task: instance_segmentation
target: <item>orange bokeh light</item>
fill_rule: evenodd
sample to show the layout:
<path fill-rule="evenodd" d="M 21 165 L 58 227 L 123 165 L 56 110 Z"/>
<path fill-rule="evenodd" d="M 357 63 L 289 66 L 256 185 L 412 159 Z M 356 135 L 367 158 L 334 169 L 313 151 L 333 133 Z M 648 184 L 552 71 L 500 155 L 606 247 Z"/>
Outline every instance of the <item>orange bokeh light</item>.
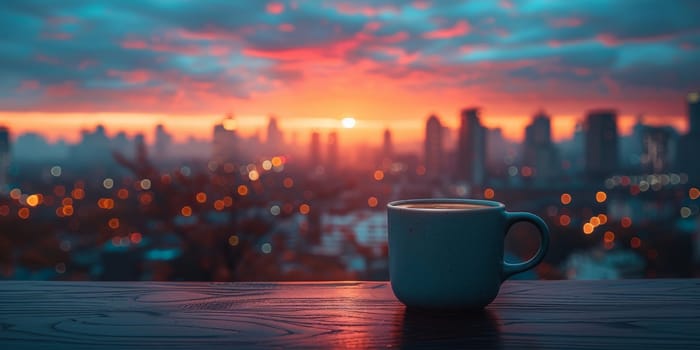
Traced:
<path fill-rule="evenodd" d="M 74 199 L 79 200 L 83 199 L 85 196 L 85 191 L 81 188 L 75 188 L 71 193 L 71 195 Z"/>
<path fill-rule="evenodd" d="M 588 235 L 592 233 L 593 233 L 595 227 L 590 223 L 585 223 L 583 227 L 583 232 Z"/>
<path fill-rule="evenodd" d="M 118 229 L 120 226 L 120 220 L 117 218 L 111 218 L 108 222 L 108 226 L 112 229 Z"/>
<path fill-rule="evenodd" d="M 636 237 L 632 237 L 630 241 L 630 246 L 635 249 L 637 249 L 641 247 L 642 242 L 640 238 Z"/>
<path fill-rule="evenodd" d="M 495 196 L 495 191 L 491 188 L 486 188 L 484 191 L 484 198 L 487 199 L 493 199 Z"/>
<path fill-rule="evenodd" d="M 73 206 L 69 205 L 66 205 L 62 207 L 61 211 L 64 216 L 69 216 L 73 215 L 74 211 L 74 210 Z"/>
<path fill-rule="evenodd" d="M 567 193 L 563 193 L 561 196 L 560 200 L 563 205 L 567 205 L 571 203 L 572 201 L 572 197 L 571 195 Z"/>
<path fill-rule="evenodd" d="M 604 235 L 604 241 L 607 242 L 613 242 L 615 239 L 615 234 L 611 231 L 606 231 Z"/>
<path fill-rule="evenodd" d="M 380 181 L 384 179 L 384 172 L 381 170 L 375 170 L 373 174 L 373 178 L 377 181 Z"/>
<path fill-rule="evenodd" d="M 607 199 L 607 195 L 606 193 L 602 191 L 598 191 L 596 194 L 596 200 L 598 203 L 602 203 L 606 201 Z"/>
<path fill-rule="evenodd" d="M 28 219 L 30 215 L 30 211 L 28 208 L 24 207 L 18 210 L 18 216 L 22 219 Z"/>
<path fill-rule="evenodd" d="M 188 217 L 192 215 L 192 208 L 189 206 L 183 206 L 180 211 L 182 216 Z"/>
<path fill-rule="evenodd" d="M 299 207 L 299 212 L 303 215 L 307 215 L 310 211 L 310 206 L 307 204 L 301 204 Z"/>
<path fill-rule="evenodd" d="M 561 215 L 559 219 L 560 225 L 564 226 L 568 226 L 571 222 L 571 219 L 569 215 Z"/>
<path fill-rule="evenodd" d="M 368 205 L 368 206 L 373 208 L 377 206 L 378 204 L 378 199 L 376 197 L 372 196 L 370 197 L 369 197 L 367 201 Z"/>
<path fill-rule="evenodd" d="M 693 200 L 698 200 L 696 199 L 700 198 L 700 189 L 694 187 L 689 190 L 689 198 Z"/>
<path fill-rule="evenodd" d="M 127 199 L 129 196 L 129 192 L 127 189 L 121 188 L 117 193 L 118 198 L 122 199 L 123 200 Z"/>
<path fill-rule="evenodd" d="M 245 196 L 247 195 L 249 191 L 247 186 L 243 185 L 239 185 L 237 189 L 237 193 L 241 196 Z"/>
<path fill-rule="evenodd" d="M 195 197 L 197 202 L 200 203 L 205 203 L 207 200 L 207 194 L 203 192 L 198 192 Z"/>
<path fill-rule="evenodd" d="M 621 225 L 623 228 L 627 228 L 631 227 L 632 223 L 632 219 L 629 217 L 623 217 L 621 220 Z"/>
<path fill-rule="evenodd" d="M 134 232 L 129 235 L 130 242 L 134 244 L 139 244 L 142 240 L 142 234 L 138 232 Z"/>

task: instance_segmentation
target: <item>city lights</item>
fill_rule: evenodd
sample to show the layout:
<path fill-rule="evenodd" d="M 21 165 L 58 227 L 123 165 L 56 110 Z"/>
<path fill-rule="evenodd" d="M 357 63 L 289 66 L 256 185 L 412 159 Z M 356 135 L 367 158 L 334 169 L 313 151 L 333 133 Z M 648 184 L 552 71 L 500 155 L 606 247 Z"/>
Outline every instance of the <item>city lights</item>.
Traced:
<path fill-rule="evenodd" d="M 572 201 L 572 197 L 570 194 L 566 193 L 565 193 L 561 195 L 560 200 L 563 205 L 567 205 L 571 203 Z"/>

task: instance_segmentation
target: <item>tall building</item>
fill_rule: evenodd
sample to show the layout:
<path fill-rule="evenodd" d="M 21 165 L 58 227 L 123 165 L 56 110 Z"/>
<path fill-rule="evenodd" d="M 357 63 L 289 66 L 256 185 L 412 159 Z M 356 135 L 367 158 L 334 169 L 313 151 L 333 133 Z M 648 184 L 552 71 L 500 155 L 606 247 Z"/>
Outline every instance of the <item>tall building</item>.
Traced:
<path fill-rule="evenodd" d="M 585 139 L 585 171 L 590 180 L 600 180 L 614 173 L 618 168 L 618 145 L 617 112 L 613 110 L 602 109 L 590 111 L 587 115 L 584 123 Z"/>
<path fill-rule="evenodd" d="M 382 153 L 384 159 L 392 159 L 393 155 L 393 146 L 392 135 L 391 130 L 387 128 L 387 129 L 384 130 L 383 137 Z"/>
<path fill-rule="evenodd" d="M 537 179 L 546 181 L 555 178 L 559 173 L 559 159 L 557 150 L 552 141 L 551 136 L 551 119 L 548 115 L 541 111 L 535 115 L 530 125 L 526 126 L 526 132 L 523 153 L 522 165 L 531 168 L 533 176 Z"/>
<path fill-rule="evenodd" d="M 689 134 L 690 134 L 696 137 L 700 136 L 700 92 L 693 92 L 688 94 L 687 99 L 688 107 L 689 129 Z"/>
<path fill-rule="evenodd" d="M 276 154 L 282 151 L 283 141 L 283 134 L 278 124 L 276 117 L 270 115 L 268 122 L 267 128 L 266 143 L 268 151 L 272 153 L 272 154 Z"/>
<path fill-rule="evenodd" d="M 674 130 L 669 127 L 658 127 L 646 126 L 642 132 L 642 144 L 641 165 L 646 172 L 655 173 L 661 173 L 670 170 L 674 156 L 675 149 L 674 144 Z"/>
<path fill-rule="evenodd" d="M 155 156 L 159 159 L 163 159 L 168 157 L 170 148 L 172 143 L 172 137 L 165 129 L 164 125 L 158 124 L 155 129 Z"/>
<path fill-rule="evenodd" d="M 426 170 L 426 174 L 429 178 L 434 179 L 442 176 L 444 170 L 443 165 L 444 160 L 443 139 L 443 127 L 437 116 L 431 114 L 426 123 L 426 128 L 424 144 L 424 165 Z"/>
<path fill-rule="evenodd" d="M 338 168 L 339 160 L 339 156 L 338 133 L 335 131 L 328 133 L 328 138 L 326 158 L 326 170 L 331 173 L 334 173 Z"/>
<path fill-rule="evenodd" d="M 504 178 L 507 174 L 507 167 L 512 164 L 514 159 L 514 154 L 509 154 L 513 150 L 509 150 L 510 146 L 504 137 L 501 128 L 490 128 L 486 130 L 486 168 L 490 178 Z"/>
<path fill-rule="evenodd" d="M 312 167 L 318 167 L 322 165 L 321 160 L 322 162 L 321 153 L 321 146 L 320 133 L 314 130 L 311 134 L 310 148 L 308 157 L 309 165 Z"/>
<path fill-rule="evenodd" d="M 10 133 L 8 128 L 0 125 L 0 193 L 7 193 L 9 181 L 8 177 L 10 158 L 11 147 L 10 138 Z"/>
<path fill-rule="evenodd" d="M 213 160 L 221 164 L 229 162 L 236 162 L 236 156 L 239 150 L 239 141 L 236 132 L 236 123 L 234 118 L 229 114 L 222 122 L 214 126 L 213 133 L 212 161 Z"/>
<path fill-rule="evenodd" d="M 485 179 L 486 145 L 486 131 L 479 121 L 479 108 L 468 108 L 462 110 L 458 138 L 458 143 L 456 153 L 457 158 L 455 164 L 456 167 L 455 174 L 457 181 L 464 181 L 472 185 L 482 185 Z"/>
<path fill-rule="evenodd" d="M 694 185 L 700 184 L 700 162 L 698 162 L 698 149 L 700 149 L 700 92 L 692 92 L 687 95 L 688 113 L 688 122 L 689 128 L 688 133 L 681 138 L 679 146 L 677 168 L 680 172 L 687 173 L 690 183 Z"/>

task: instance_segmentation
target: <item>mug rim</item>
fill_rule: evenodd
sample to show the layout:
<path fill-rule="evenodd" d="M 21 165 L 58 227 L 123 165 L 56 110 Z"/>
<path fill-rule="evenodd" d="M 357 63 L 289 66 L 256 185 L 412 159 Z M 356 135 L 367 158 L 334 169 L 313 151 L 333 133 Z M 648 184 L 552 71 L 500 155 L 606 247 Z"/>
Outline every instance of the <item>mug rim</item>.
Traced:
<path fill-rule="evenodd" d="M 505 205 L 503 203 L 494 201 L 477 199 L 457 198 L 422 198 L 418 199 L 406 199 L 393 201 L 386 204 L 388 209 L 427 212 L 443 211 L 439 209 L 398 207 L 401 205 L 428 203 L 444 203 L 449 204 L 453 203 L 466 204 L 481 205 L 485 207 L 479 208 L 450 209 L 445 211 L 454 212 L 463 212 L 486 211 L 497 209 L 505 209 Z"/>

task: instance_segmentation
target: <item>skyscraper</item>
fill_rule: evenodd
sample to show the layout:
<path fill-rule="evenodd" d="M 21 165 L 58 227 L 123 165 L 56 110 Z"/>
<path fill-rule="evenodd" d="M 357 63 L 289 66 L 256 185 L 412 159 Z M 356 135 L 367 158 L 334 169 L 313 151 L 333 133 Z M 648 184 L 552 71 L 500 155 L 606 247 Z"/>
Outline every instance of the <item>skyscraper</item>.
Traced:
<path fill-rule="evenodd" d="M 312 167 L 317 167 L 322 165 L 321 162 L 322 158 L 321 157 L 321 151 L 320 146 L 321 148 L 320 134 L 318 131 L 314 131 L 311 133 L 311 137 L 309 153 L 309 165 Z"/>
<path fill-rule="evenodd" d="M 653 173 L 660 173 L 669 170 L 672 162 L 674 149 L 674 130 L 669 127 L 658 127 L 646 126 L 642 132 L 642 152 L 640 161 L 645 171 Z"/>
<path fill-rule="evenodd" d="M 617 112 L 613 110 L 602 109 L 590 111 L 587 115 L 584 123 L 585 139 L 585 171 L 590 180 L 600 180 L 610 175 L 618 169 L 618 145 Z"/>
<path fill-rule="evenodd" d="M 221 123 L 214 126 L 213 133 L 213 149 L 212 160 L 213 160 L 222 164 L 228 162 L 234 162 L 236 153 L 238 152 L 238 138 L 236 132 L 236 123 L 234 118 L 229 114 Z"/>
<path fill-rule="evenodd" d="M 8 189 L 8 176 L 10 157 L 11 146 L 10 143 L 10 137 L 9 128 L 0 125 L 0 193 L 6 193 Z"/>
<path fill-rule="evenodd" d="M 486 131 L 479 121 L 479 108 L 468 108 L 462 110 L 458 138 L 458 143 L 456 153 L 457 157 L 455 165 L 456 167 L 455 174 L 457 180 L 466 182 L 472 185 L 482 185 L 485 177 L 486 139 L 485 137 Z"/>
<path fill-rule="evenodd" d="M 393 155 L 393 146 L 392 135 L 391 131 L 388 128 L 384 130 L 383 137 L 383 143 L 382 150 L 383 158 L 386 159 L 391 159 Z"/>
<path fill-rule="evenodd" d="M 429 178 L 434 179 L 440 177 L 443 172 L 443 160 L 444 156 L 443 145 L 443 127 L 437 116 L 431 114 L 426 123 L 426 128 L 424 144 L 424 165 L 426 170 L 426 174 Z"/>
<path fill-rule="evenodd" d="M 167 157 L 172 141 L 172 137 L 165 129 L 164 125 L 158 124 L 155 129 L 155 155 L 158 159 L 162 159 Z"/>
<path fill-rule="evenodd" d="M 688 94 L 687 99 L 688 107 L 689 129 L 689 133 L 697 138 L 697 136 L 700 136 L 700 92 L 693 92 Z"/>
<path fill-rule="evenodd" d="M 328 134 L 328 139 L 326 159 L 326 168 L 329 173 L 333 173 L 338 169 L 339 156 L 338 133 L 334 131 Z"/>
<path fill-rule="evenodd" d="M 551 135 L 551 127 L 550 116 L 541 111 L 535 115 L 531 124 L 526 127 L 526 131 L 523 154 L 523 166 L 531 167 L 535 178 L 539 180 L 548 180 L 558 176 L 559 164 L 557 151 L 552 142 Z"/>
<path fill-rule="evenodd" d="M 283 134 L 278 125 L 277 118 L 273 116 L 270 116 L 268 122 L 267 130 L 266 141 L 268 152 L 271 152 L 272 154 L 276 154 L 282 151 L 283 139 Z"/>
<path fill-rule="evenodd" d="M 687 134 L 680 139 L 677 166 L 678 170 L 682 172 L 687 173 L 690 183 L 694 185 L 700 184 L 700 162 L 698 162 L 698 149 L 700 149 L 700 92 L 692 92 L 687 95 L 688 113 L 688 119 L 689 129 Z"/>

